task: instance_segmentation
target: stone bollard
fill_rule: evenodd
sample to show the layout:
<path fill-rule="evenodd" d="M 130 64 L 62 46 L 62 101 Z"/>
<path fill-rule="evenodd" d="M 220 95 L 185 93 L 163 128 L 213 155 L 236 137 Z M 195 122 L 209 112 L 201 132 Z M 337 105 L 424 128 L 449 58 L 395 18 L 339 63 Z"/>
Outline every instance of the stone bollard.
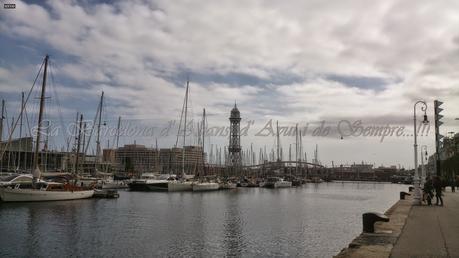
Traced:
<path fill-rule="evenodd" d="M 400 200 L 404 200 L 406 195 L 410 196 L 410 194 L 402 191 L 400 193 Z"/>
<path fill-rule="evenodd" d="M 385 215 L 380 213 L 374 212 L 367 212 L 369 213 L 365 213 L 362 215 L 363 225 L 363 232 L 366 233 L 374 233 L 374 223 L 379 221 L 388 222 L 390 219 Z"/>
<path fill-rule="evenodd" d="M 414 189 L 414 187 L 410 186 L 409 188 L 409 192 L 412 192 Z"/>

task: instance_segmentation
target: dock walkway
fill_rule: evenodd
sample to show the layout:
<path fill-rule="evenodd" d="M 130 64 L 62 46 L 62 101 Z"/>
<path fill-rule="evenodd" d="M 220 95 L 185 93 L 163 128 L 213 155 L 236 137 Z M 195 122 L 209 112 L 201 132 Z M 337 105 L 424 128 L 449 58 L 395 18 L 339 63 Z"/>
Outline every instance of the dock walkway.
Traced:
<path fill-rule="evenodd" d="M 459 192 L 452 193 L 449 188 L 444 197 L 444 206 L 412 206 L 405 225 L 391 253 L 390 257 L 394 258 L 417 257 L 459 257 Z"/>

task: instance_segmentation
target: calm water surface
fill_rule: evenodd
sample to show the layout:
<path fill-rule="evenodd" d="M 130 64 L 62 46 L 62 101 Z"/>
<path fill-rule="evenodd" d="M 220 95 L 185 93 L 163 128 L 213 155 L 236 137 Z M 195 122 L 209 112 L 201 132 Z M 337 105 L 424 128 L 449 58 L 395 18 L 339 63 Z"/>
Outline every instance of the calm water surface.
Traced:
<path fill-rule="evenodd" d="M 0 257 L 82 257 L 121 257 L 186 256 L 190 257 L 210 256 L 214 257 L 229 256 L 261 257 L 279 256 L 331 257 L 348 245 L 351 240 L 361 232 L 361 216 L 363 212 L 372 211 L 384 212 L 398 200 L 400 190 L 407 190 L 407 186 L 390 184 L 337 182 L 333 183 L 308 184 L 298 188 L 281 189 L 241 188 L 235 190 L 200 193 L 153 193 L 121 191 L 119 199 L 95 199 L 59 202 L 10 204 L 0 202 Z"/>

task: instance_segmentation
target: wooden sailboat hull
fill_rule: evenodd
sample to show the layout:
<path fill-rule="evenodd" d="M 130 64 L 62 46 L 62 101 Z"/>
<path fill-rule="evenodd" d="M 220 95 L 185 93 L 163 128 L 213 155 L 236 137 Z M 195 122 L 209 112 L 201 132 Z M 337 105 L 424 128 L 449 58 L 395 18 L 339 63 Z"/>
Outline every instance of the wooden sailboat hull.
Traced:
<path fill-rule="evenodd" d="M 7 202 L 25 202 L 48 201 L 53 201 L 72 200 L 90 198 L 94 195 L 94 190 L 70 191 L 50 191 L 35 189 L 22 189 L 4 188 L 0 188 L 0 197 L 2 201 Z"/>

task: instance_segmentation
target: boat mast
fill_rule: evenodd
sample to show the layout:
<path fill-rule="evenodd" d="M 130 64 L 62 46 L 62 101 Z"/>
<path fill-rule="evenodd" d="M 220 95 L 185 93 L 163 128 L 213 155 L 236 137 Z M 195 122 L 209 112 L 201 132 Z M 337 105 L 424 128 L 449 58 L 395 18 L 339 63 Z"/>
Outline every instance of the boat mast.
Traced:
<path fill-rule="evenodd" d="M 206 112 L 204 107 L 203 111 L 202 126 L 202 158 L 203 170 L 203 174 L 205 174 L 205 151 L 204 153 L 205 145 L 205 131 L 206 125 L 205 121 L 206 117 Z"/>
<path fill-rule="evenodd" d="M 253 151 L 253 143 L 251 143 L 250 148 L 250 165 L 255 165 L 255 155 Z"/>
<path fill-rule="evenodd" d="M 45 64 L 43 76 L 42 87 L 40 101 L 40 105 L 38 121 L 38 127 L 36 137 L 36 139 L 34 157 L 32 169 L 33 169 L 33 178 L 32 183 L 33 187 L 34 187 L 40 176 L 40 171 L 38 166 L 39 150 L 40 143 L 41 129 L 41 124 L 43 119 L 43 115 L 45 102 L 45 91 L 46 87 L 47 71 L 49 55 L 46 55 L 45 60 Z"/>
<path fill-rule="evenodd" d="M 118 119 L 117 130 L 116 144 L 116 148 L 120 147 L 119 146 L 119 142 L 120 130 L 121 121 L 121 117 L 120 115 Z"/>
<path fill-rule="evenodd" d="M 83 122 L 82 137 L 82 151 L 83 149 L 82 158 L 82 163 L 84 164 L 86 160 L 86 151 L 85 151 L 87 146 L 88 144 L 89 146 L 89 141 L 87 145 L 86 146 L 86 122 Z"/>
<path fill-rule="evenodd" d="M 13 115 L 11 122 L 10 132 L 8 133 L 10 136 L 9 138 L 11 139 L 13 135 L 14 129 L 13 131 L 14 127 L 14 117 Z M 10 167 L 11 155 L 11 151 L 9 151 L 8 154 L 8 163 L 7 168 L 9 171 Z M 13 163 L 13 167 L 15 167 L 14 161 Z"/>
<path fill-rule="evenodd" d="M 72 151 L 74 154 L 76 159 L 77 152 L 76 154 L 76 152 L 77 146 L 76 148 L 78 137 L 77 135 L 78 131 L 78 127 L 79 112 L 77 112 L 76 115 L 75 123 L 72 132 L 73 140 Z M 73 162 L 72 174 L 76 169 L 75 162 Z"/>
<path fill-rule="evenodd" d="M 22 129 L 23 125 L 23 121 L 24 103 L 24 92 L 22 92 L 21 95 L 21 104 L 20 121 L 19 135 L 20 143 L 20 151 L 19 153 L 18 166 L 16 167 L 20 168 L 21 162 L 21 155 L 24 150 L 23 149 Z"/>
<path fill-rule="evenodd" d="M 19 137 L 22 138 L 22 134 L 23 120 L 24 104 L 24 92 L 21 92 L 21 104 L 20 121 L 20 126 Z"/>
<path fill-rule="evenodd" d="M 2 108 L 0 120 L 0 142 L 2 141 L 3 131 L 3 122 L 5 117 L 4 112 L 5 114 L 5 101 L 6 100 L 2 99 Z"/>
<path fill-rule="evenodd" d="M 95 167 L 96 172 L 97 170 L 97 165 L 99 161 L 100 155 L 100 133 L 101 121 L 103 106 L 103 101 L 104 93 L 102 90 L 99 107 L 98 122 L 97 136 L 96 145 L 96 154 Z"/>
<path fill-rule="evenodd" d="M 187 114 L 188 97 L 189 85 L 189 80 L 187 80 L 186 92 L 185 96 L 185 100 L 184 119 L 184 130 L 183 139 L 182 158 L 182 176 L 186 175 L 185 174 L 185 152 L 186 136 L 186 132 Z"/>
<path fill-rule="evenodd" d="M 155 145 L 156 151 L 155 166 L 155 170 L 157 170 L 157 172 L 160 172 L 160 151 L 159 151 L 157 138 L 155 138 Z"/>
<path fill-rule="evenodd" d="M 295 132 L 296 136 L 295 147 L 296 148 L 295 153 L 295 161 L 298 162 L 299 150 L 299 142 L 298 127 L 298 123 L 296 126 Z M 298 166 L 298 163 L 296 163 L 296 166 Z"/>
<path fill-rule="evenodd" d="M 82 124 L 83 118 L 83 114 L 80 114 L 80 118 L 78 132 L 77 147 L 76 151 L 75 164 L 74 176 L 76 176 L 78 172 L 79 161 L 79 157 L 81 141 Z"/>
<path fill-rule="evenodd" d="M 280 162 L 281 161 L 280 156 L 280 143 L 279 130 L 278 121 L 276 121 L 277 135 L 277 162 Z"/>

